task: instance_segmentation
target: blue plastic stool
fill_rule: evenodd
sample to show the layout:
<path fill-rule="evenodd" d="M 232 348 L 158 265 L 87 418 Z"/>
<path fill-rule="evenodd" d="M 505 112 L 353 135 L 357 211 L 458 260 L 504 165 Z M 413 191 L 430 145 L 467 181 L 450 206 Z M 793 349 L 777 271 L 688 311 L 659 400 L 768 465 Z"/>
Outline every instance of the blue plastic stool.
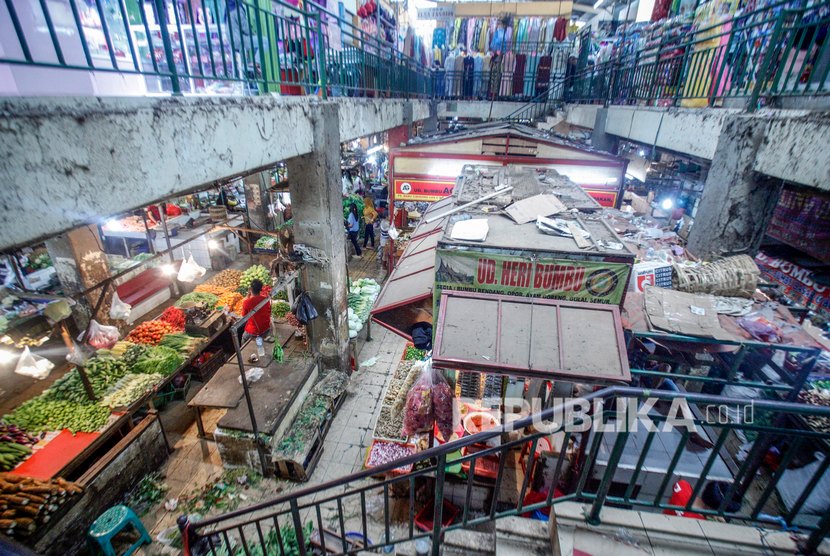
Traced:
<path fill-rule="evenodd" d="M 137 516 L 128 506 L 118 505 L 109 509 L 99 516 L 87 531 L 88 538 L 96 543 L 105 556 L 117 556 L 112 545 L 112 539 L 131 524 L 139 532 L 140 538 L 121 556 L 129 556 L 144 544 L 151 544 L 152 540 L 142 523 Z"/>

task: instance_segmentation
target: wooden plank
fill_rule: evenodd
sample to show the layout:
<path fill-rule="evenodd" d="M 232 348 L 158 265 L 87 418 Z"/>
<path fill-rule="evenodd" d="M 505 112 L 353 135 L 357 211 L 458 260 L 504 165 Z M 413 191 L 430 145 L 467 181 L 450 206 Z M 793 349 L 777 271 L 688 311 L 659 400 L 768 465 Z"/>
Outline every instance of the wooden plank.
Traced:
<path fill-rule="evenodd" d="M 235 362 L 223 365 L 214 375 L 188 403 L 188 407 L 225 408 L 233 408 L 237 406 L 244 393 L 243 388 L 239 380 L 240 375 L 238 366 Z"/>
<path fill-rule="evenodd" d="M 576 224 L 572 222 L 568 222 L 567 225 L 568 229 L 571 233 L 575 242 L 580 249 L 584 249 L 592 246 L 591 242 L 584 238 L 582 234 L 582 230 Z"/>

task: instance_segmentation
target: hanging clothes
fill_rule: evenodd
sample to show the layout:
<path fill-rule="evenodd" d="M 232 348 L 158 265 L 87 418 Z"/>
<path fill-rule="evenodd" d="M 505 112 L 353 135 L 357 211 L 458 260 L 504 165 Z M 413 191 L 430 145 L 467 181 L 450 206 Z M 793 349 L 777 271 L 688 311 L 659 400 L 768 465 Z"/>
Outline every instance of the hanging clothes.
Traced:
<path fill-rule="evenodd" d="M 464 62 L 466 57 L 460 54 L 455 58 L 454 65 L 453 96 L 460 96 L 462 93 L 462 79 L 464 68 Z"/>
<path fill-rule="evenodd" d="M 505 97 L 511 95 L 514 72 L 516 68 L 516 56 L 512 51 L 508 51 L 503 56 L 501 70 L 501 82 L 499 92 L 499 96 Z"/>
<path fill-rule="evenodd" d="M 433 50 L 433 60 L 439 64 L 439 65 L 443 66 L 443 51 L 438 47 L 434 47 Z"/>
<path fill-rule="evenodd" d="M 527 61 L 524 73 L 524 83 L 523 96 L 531 98 L 535 95 L 536 83 L 536 76 L 539 58 L 537 53 L 532 53 L 527 56 Z"/>
<path fill-rule="evenodd" d="M 552 59 L 551 55 L 544 55 L 539 58 L 536 81 L 535 95 L 539 95 L 549 89 L 551 73 Z"/>
<path fill-rule="evenodd" d="M 499 25 L 499 26 L 494 32 L 492 40 L 491 39 L 490 49 L 495 52 L 503 52 L 507 51 L 507 39 L 506 35 L 507 31 L 503 26 Z"/>
<path fill-rule="evenodd" d="M 497 52 L 491 56 L 489 67 L 490 67 L 490 79 L 487 94 L 488 92 L 488 98 L 494 98 L 498 96 L 501 77 L 501 67 L 502 61 L 501 57 Z"/>
<path fill-rule="evenodd" d="M 482 85 L 485 81 L 483 70 L 484 57 L 478 52 L 474 57 L 474 80 L 473 95 L 479 98 L 482 94 Z"/>
<path fill-rule="evenodd" d="M 449 97 L 453 95 L 453 86 L 455 55 L 452 51 L 446 56 L 444 66 L 445 70 L 444 77 L 444 91 L 443 95 Z"/>
<path fill-rule="evenodd" d="M 475 58 L 469 55 L 464 57 L 463 62 L 463 74 L 464 78 L 463 87 L 463 95 L 466 97 L 472 97 L 474 93 L 474 84 L 475 80 L 474 78 Z"/>
<path fill-rule="evenodd" d="M 554 31 L 554 37 L 557 41 L 562 42 L 567 38 L 567 30 L 568 20 L 564 18 L 558 18 L 556 21 Z"/>
<path fill-rule="evenodd" d="M 435 48 L 441 49 L 445 47 L 447 43 L 447 30 L 441 27 L 436 27 L 433 31 L 432 43 L 432 47 Z"/>
<path fill-rule="evenodd" d="M 511 94 L 516 95 L 520 95 L 523 93 L 524 73 L 527 61 L 527 56 L 524 54 L 515 54 L 515 66 L 513 74 L 513 77 Z"/>
<path fill-rule="evenodd" d="M 477 49 L 481 52 L 486 52 L 487 48 L 489 36 L 489 20 L 483 19 L 482 26 L 477 45 Z"/>

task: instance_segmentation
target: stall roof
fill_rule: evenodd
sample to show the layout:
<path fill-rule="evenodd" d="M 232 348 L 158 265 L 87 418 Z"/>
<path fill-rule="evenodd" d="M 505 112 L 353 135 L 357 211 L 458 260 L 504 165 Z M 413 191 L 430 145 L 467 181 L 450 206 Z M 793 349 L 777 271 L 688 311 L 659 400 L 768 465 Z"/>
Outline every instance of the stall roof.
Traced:
<path fill-rule="evenodd" d="M 442 291 L 432 360 L 436 366 L 550 379 L 556 378 L 584 382 L 628 382 L 630 376 L 619 312 L 617 306 L 466 292 Z"/>
<path fill-rule="evenodd" d="M 463 130 L 452 133 L 440 133 L 413 140 L 401 151 L 416 150 L 420 147 L 425 147 L 450 143 L 457 144 L 461 142 L 482 139 L 490 137 L 513 137 L 527 141 L 547 144 L 604 159 L 611 161 L 623 161 L 623 159 L 606 152 L 584 145 L 565 140 L 533 127 L 511 122 L 489 122 L 484 124 L 469 125 Z"/>
<path fill-rule="evenodd" d="M 552 171 L 542 171 L 543 180 L 535 168 L 518 168 L 514 167 L 496 168 L 471 165 L 466 167 L 453 193 L 454 208 L 460 209 L 454 214 L 443 219 L 446 223 L 440 242 L 440 248 L 472 248 L 478 250 L 495 249 L 578 254 L 578 255 L 609 256 L 633 259 L 634 255 L 603 218 L 601 207 L 576 184 Z M 581 248 L 573 238 L 543 233 L 537 228 L 535 220 L 524 224 L 518 224 L 500 211 L 512 203 L 541 193 L 553 193 L 569 211 L 554 216 L 560 219 L 571 222 L 591 233 L 587 241 L 590 245 Z M 484 241 L 469 241 L 452 238 L 453 229 L 457 222 L 470 219 L 487 219 L 488 231 Z M 461 209 L 465 205 L 496 191 L 498 187 L 511 188 L 484 202 Z M 591 214 L 583 212 L 585 206 L 599 211 Z M 452 208 L 448 206 L 435 215 L 446 214 Z"/>

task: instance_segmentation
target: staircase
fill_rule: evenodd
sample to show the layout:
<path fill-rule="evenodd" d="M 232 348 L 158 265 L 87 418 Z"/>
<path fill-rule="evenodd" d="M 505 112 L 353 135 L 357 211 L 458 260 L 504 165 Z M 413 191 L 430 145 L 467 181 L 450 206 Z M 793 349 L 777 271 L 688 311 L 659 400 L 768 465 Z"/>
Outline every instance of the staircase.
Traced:
<path fill-rule="evenodd" d="M 649 515 L 665 520 L 664 510 L 689 512 L 707 482 L 725 471 L 723 459 L 736 431 L 752 434 L 755 439 L 748 456 L 728 468 L 734 479 L 724 496 L 725 501 L 737 496 L 743 501 L 739 509 L 694 507 L 694 512 L 736 524 L 777 529 L 784 525 L 802 553 L 815 554 L 830 530 L 830 513 L 806 519 L 799 511 L 808 497 L 804 493 L 793 507 L 773 513 L 768 503 L 784 474 L 767 472 L 761 462 L 771 444 L 785 438 L 789 447 L 782 452 L 782 466 L 793 459 L 798 446 L 830 442 L 830 433 L 780 427 L 784 419 L 830 418 L 830 408 L 770 400 L 747 400 L 692 393 L 622 387 L 609 387 L 549 408 L 527 418 L 417 453 L 375 468 L 286 494 L 256 505 L 197 522 L 184 524 L 186 556 L 309 553 L 312 545 L 323 552 L 341 554 L 359 552 L 349 539 L 370 539 L 372 548 L 388 547 L 399 554 L 415 554 L 414 541 L 426 542 L 431 554 L 556 554 L 547 523 L 520 517 L 548 507 L 553 515 L 570 514 L 570 529 L 600 531 L 606 515 L 633 515 L 641 526 Z M 756 416 L 765 413 L 777 417 L 772 425 L 726 423 L 706 418 L 695 409 L 694 427 L 707 436 L 713 446 L 705 450 L 690 440 L 692 426 L 663 433 L 667 418 L 649 414 L 658 430 L 642 434 L 645 442 L 637 441 L 637 431 L 614 427 L 617 422 L 613 412 L 606 409 L 597 414 L 577 413 L 574 407 L 616 407 L 633 402 L 639 408 L 645 400 L 668 402 L 681 401 L 694 408 L 717 408 L 739 413 L 752 405 Z M 668 501 L 681 464 L 692 457 L 702 462 L 697 477 L 689 476 L 688 467 L 682 474 L 694 490 L 685 506 Z M 665 460 L 654 459 L 666 445 L 665 433 L 677 441 Z M 678 531 L 694 520 L 676 516 Z M 445 508 L 455 514 L 445 521 Z M 580 428 L 593 419 L 595 427 Z M 526 496 L 535 488 L 535 501 Z M 400 473 L 400 469 L 412 465 L 411 471 Z M 823 469 L 810 481 L 816 484 Z M 318 531 L 330 531 L 321 540 Z M 680 544 L 684 538 L 672 533 Z M 431 518 L 421 515 L 431 509 Z"/>
<path fill-rule="evenodd" d="M 532 125 L 542 122 L 557 109 L 562 107 L 565 101 L 564 97 L 565 83 L 563 78 L 558 78 L 553 84 L 551 88 L 543 92 L 532 99 L 527 103 L 507 116 L 500 120 L 503 121 Z"/>

